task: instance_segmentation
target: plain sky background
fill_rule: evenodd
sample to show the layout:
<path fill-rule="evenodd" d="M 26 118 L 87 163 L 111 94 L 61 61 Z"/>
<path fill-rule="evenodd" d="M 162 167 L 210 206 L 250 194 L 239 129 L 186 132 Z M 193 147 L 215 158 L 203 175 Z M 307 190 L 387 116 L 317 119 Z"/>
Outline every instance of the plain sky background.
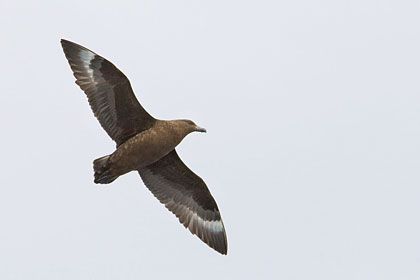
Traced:
<path fill-rule="evenodd" d="M 1 169 L 0 206 L 0 280 L 111 279 L 367 279 L 420 279 L 420 1 L 311 1 L 196 1 L 8 1 L 0 2 L 0 87 Z M 163 119 L 189 118 L 207 129 L 208 134 L 190 134 L 178 148 L 182 160 L 206 181 L 220 208 L 228 234 L 229 251 L 227 256 L 219 255 L 186 230 L 145 188 L 137 173 L 131 173 L 106 186 L 93 184 L 92 160 L 113 151 L 114 145 L 93 116 L 83 92 L 77 87 L 59 43 L 61 37 L 88 47 L 111 61 L 128 76 L 139 100 L 153 116 Z"/>

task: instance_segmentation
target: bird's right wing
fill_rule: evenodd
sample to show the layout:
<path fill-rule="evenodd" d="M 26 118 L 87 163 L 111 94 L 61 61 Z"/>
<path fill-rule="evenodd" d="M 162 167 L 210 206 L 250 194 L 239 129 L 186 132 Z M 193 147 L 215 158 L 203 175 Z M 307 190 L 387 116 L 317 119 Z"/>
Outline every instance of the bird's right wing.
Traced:
<path fill-rule="evenodd" d="M 86 94 L 92 110 L 99 121 L 101 125 L 111 138 L 119 145 L 132 136 L 151 127 L 156 120 L 144 110 L 136 98 L 129 82 L 125 75 L 110 62 L 104 58 L 84 47 L 66 40 L 61 40 L 61 42 L 65 55 L 76 78 L 76 82 Z"/>
<path fill-rule="evenodd" d="M 227 254 L 227 240 L 224 226 L 216 203 L 203 180 L 190 170 L 182 161 L 177 154 L 175 150 L 153 164 L 138 171 L 144 183 L 157 199 L 167 207 L 170 211 L 176 215 L 181 223 L 204 242 L 212 248 L 222 254 Z"/>

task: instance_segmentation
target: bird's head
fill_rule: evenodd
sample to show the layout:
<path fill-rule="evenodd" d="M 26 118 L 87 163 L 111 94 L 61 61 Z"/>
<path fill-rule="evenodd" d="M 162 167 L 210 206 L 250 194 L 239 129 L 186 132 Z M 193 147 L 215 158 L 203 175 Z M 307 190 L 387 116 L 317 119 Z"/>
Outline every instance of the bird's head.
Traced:
<path fill-rule="evenodd" d="M 193 132 L 206 132 L 206 129 L 198 126 L 192 121 L 183 119 L 184 120 L 177 120 L 176 123 L 179 128 L 187 134 Z"/>

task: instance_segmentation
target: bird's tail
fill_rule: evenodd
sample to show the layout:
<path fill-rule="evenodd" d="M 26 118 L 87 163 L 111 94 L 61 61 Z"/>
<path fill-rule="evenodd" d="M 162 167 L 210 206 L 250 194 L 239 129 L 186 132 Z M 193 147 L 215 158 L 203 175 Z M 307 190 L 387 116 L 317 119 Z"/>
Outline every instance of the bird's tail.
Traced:
<path fill-rule="evenodd" d="M 109 164 L 109 160 L 110 156 L 109 155 L 97 159 L 93 161 L 94 169 L 94 181 L 95 183 L 104 184 L 108 184 L 114 181 L 114 180 L 119 177 L 112 174 L 111 173 L 111 172 Z"/>

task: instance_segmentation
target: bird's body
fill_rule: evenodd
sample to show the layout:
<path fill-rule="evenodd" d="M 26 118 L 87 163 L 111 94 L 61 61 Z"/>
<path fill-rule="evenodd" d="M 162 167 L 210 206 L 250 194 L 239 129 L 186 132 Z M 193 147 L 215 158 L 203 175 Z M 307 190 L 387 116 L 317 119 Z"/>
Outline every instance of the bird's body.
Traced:
<path fill-rule="evenodd" d="M 181 223 L 208 245 L 222 254 L 227 254 L 227 239 L 223 223 L 216 203 L 203 180 L 188 168 L 179 157 L 175 149 L 185 136 L 194 131 L 205 132 L 205 129 L 199 127 L 193 122 L 189 120 L 178 120 L 166 121 L 155 119 L 140 105 L 133 92 L 129 81 L 122 72 L 107 60 L 86 48 L 66 40 L 61 40 L 62 47 L 78 84 L 87 96 L 93 112 L 106 132 L 117 144 L 116 150 L 111 154 L 94 160 L 95 183 L 107 184 L 112 182 L 120 176 L 131 171 L 137 171 L 147 187 L 159 201 L 175 214 Z"/>
<path fill-rule="evenodd" d="M 101 161 L 106 158 L 106 167 L 110 177 L 114 179 L 128 172 L 135 170 L 139 170 L 159 160 L 173 150 L 182 140 L 186 135 L 194 131 L 192 126 L 185 120 L 176 120 L 172 121 L 156 120 L 152 127 L 133 136 L 117 147 L 117 149 L 109 156 L 98 159 Z M 94 182 L 101 183 L 110 183 L 106 180 L 102 181 L 98 179 Z M 95 171 L 100 172 L 100 166 L 97 170 L 95 167 Z"/>

